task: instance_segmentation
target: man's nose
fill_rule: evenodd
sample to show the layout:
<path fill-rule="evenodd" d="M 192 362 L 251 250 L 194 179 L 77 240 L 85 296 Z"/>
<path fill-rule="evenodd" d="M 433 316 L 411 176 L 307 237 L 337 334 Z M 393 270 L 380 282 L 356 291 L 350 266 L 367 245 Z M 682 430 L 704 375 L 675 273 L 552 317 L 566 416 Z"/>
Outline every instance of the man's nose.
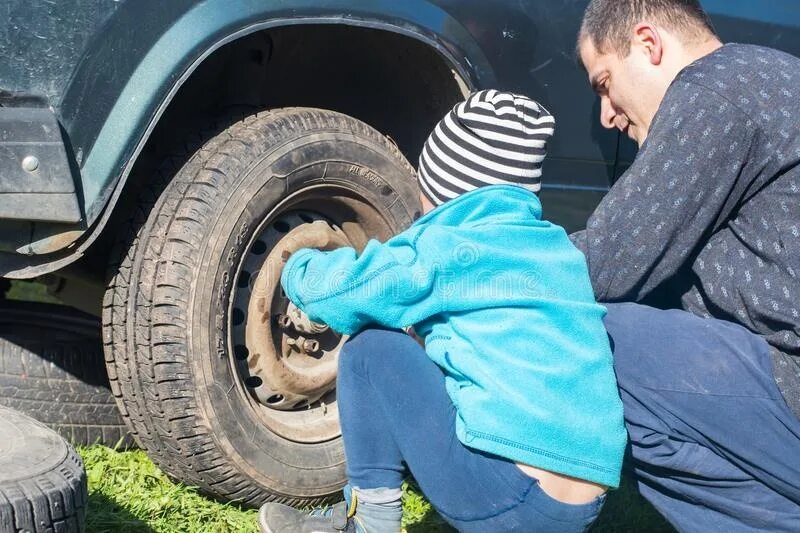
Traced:
<path fill-rule="evenodd" d="M 600 120 L 603 127 L 610 129 L 615 128 L 615 119 L 618 114 L 616 110 L 607 96 L 602 96 L 601 101 Z"/>

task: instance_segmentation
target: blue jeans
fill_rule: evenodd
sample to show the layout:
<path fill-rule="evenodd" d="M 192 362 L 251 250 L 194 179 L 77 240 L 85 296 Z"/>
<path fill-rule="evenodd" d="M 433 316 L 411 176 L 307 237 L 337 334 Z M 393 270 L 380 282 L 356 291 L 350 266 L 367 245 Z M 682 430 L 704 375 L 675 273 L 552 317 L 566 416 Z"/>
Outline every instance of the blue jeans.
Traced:
<path fill-rule="evenodd" d="M 682 531 L 798 531 L 800 524 L 800 422 L 787 407 L 775 385 L 767 343 L 738 325 L 711 319 L 703 319 L 681 311 L 662 311 L 634 304 L 609 304 L 606 326 L 613 343 L 616 370 L 631 443 L 627 464 L 635 475 L 641 492 L 672 524 Z M 415 342 L 402 333 L 370 329 L 349 340 L 341 356 L 338 393 L 350 483 L 363 488 L 398 487 L 407 465 L 430 501 L 445 519 L 462 531 L 579 531 L 590 525 L 599 511 L 603 500 L 584 506 L 565 505 L 551 499 L 510 462 L 465 448 L 454 436 L 454 409 L 445 392 L 442 374 Z"/>
<path fill-rule="evenodd" d="M 541 490 L 536 480 L 526 475 L 512 462 L 465 447 L 455 436 L 455 410 L 445 390 L 443 373 L 428 357 L 423 348 L 403 332 L 384 330 L 367 330 L 351 338 L 344 346 L 340 358 L 337 392 L 347 463 L 347 474 L 351 485 L 363 489 L 387 487 L 399 488 L 408 468 L 431 504 L 449 523 L 462 532 L 577 532 L 586 530 L 600 512 L 604 496 L 587 505 L 568 505 L 552 499 Z"/>
<path fill-rule="evenodd" d="M 658 310 L 634 304 L 611 304 L 605 321 L 613 346 L 615 365 L 630 441 L 631 456 L 627 464 L 635 474 L 640 492 L 679 530 L 729 533 L 753 531 L 800 531 L 800 423 L 785 403 L 775 383 L 768 343 L 739 325 L 715 319 L 704 319 L 679 310 Z"/>

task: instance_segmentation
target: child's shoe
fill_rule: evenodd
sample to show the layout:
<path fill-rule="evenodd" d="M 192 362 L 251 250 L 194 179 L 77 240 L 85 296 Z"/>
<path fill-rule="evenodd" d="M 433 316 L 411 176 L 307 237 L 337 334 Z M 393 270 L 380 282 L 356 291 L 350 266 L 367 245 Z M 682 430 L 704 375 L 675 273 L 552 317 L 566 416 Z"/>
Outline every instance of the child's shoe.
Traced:
<path fill-rule="evenodd" d="M 268 503 L 260 508 L 258 521 L 261 533 L 399 533 L 402 514 L 402 509 L 399 502 L 395 505 L 359 504 L 356 496 L 349 486 L 344 489 L 345 501 L 326 508 L 315 509 L 310 512 L 300 511 L 282 504 Z"/>

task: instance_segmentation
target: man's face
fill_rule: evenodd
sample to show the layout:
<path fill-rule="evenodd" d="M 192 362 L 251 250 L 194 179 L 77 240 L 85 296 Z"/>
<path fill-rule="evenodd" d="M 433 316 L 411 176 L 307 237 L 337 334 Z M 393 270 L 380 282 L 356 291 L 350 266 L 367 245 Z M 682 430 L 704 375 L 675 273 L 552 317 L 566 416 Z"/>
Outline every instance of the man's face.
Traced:
<path fill-rule="evenodd" d="M 641 146 L 647 137 L 651 123 L 657 111 L 666 89 L 661 76 L 647 51 L 634 44 L 628 56 L 623 58 L 613 51 L 606 53 L 598 52 L 591 40 L 584 38 L 580 47 L 580 54 L 592 85 L 601 100 L 600 120 L 603 126 L 610 129 L 615 128 L 626 134 Z"/>

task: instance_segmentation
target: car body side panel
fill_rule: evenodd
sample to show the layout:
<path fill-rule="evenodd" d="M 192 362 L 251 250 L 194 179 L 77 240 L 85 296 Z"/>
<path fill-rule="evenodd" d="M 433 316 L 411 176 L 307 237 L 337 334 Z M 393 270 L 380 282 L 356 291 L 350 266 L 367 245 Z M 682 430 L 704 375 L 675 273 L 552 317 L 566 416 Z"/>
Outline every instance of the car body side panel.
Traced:
<path fill-rule="evenodd" d="M 139 0 L 126 2 L 117 12 L 79 67 L 61 105 L 61 116 L 80 164 L 88 219 L 90 224 L 103 209 L 108 193 L 145 135 L 184 75 L 203 57 L 222 44 L 238 36 L 270 26 L 307 23 L 338 23 L 384 27 L 426 40 L 452 59 L 455 68 L 472 83 L 492 83 L 494 74 L 479 49 L 460 25 L 439 8 L 423 0 L 354 2 L 347 0 L 266 2 L 254 0 L 212 0 L 200 3 L 187 0 Z"/>
<path fill-rule="evenodd" d="M 59 83 L 43 92 L 66 130 L 81 176 L 80 190 L 86 211 L 83 228 L 95 223 L 111 197 L 114 188 L 172 92 L 197 61 L 232 36 L 272 25 L 318 22 L 373 25 L 412 35 L 438 48 L 474 89 L 494 87 L 520 92 L 540 100 L 561 118 L 550 152 L 548 174 L 552 179 L 545 186 L 557 185 L 602 188 L 608 185 L 616 149 L 616 137 L 586 126 L 594 105 L 570 52 L 580 14 L 588 0 L 557 2 L 499 0 L 488 3 L 481 0 L 375 0 L 356 2 L 349 0 L 306 1 L 214 0 L 200 3 L 195 0 L 128 0 L 123 2 L 65 3 L 61 13 L 48 10 L 47 42 L 59 42 L 71 34 L 70 18 L 79 21 L 80 36 L 94 31 L 93 38 L 74 43 L 70 51 L 54 55 L 63 59 L 58 75 Z M 80 59 L 68 85 L 63 84 L 66 66 Z M 41 92 L 44 88 L 22 83 L 17 92 Z M 49 228 L 42 224 L 33 234 L 46 241 Z M 79 59 L 73 49 L 85 50 Z M 22 0 L 12 0 L 21 11 Z"/>
<path fill-rule="evenodd" d="M 32 239 L 18 250 L 29 258 L 0 253 L 0 274 L 26 277 L 57 269 L 80 256 L 99 234 L 146 139 L 181 84 L 204 58 L 218 47 L 249 32 L 289 24 L 341 24 L 372 27 L 405 34 L 433 46 L 473 89 L 494 88 L 519 92 L 540 100 L 556 115 L 558 123 L 545 168 L 544 191 L 557 191 L 558 205 L 573 197 L 581 210 L 549 211 L 547 216 L 574 229 L 635 154 L 635 147 L 598 125 L 599 105 L 572 53 L 582 13 L 589 0 L 282 0 L 77 0 L 49 3 L 5 0 L 0 11 L 10 23 L 0 30 L 0 54 L 10 59 L 0 64 L 0 105 L 51 107 L 64 129 L 68 152 L 76 161 L 76 186 L 85 218 L 73 226 L 32 223 L 27 231 L 0 220 L 0 235 L 30 235 Z M 800 56 L 800 11 L 795 0 L 766 0 L 755 5 L 745 0 L 702 0 L 725 39 L 770 45 Z M 71 245 L 70 251 L 50 253 Z"/>
<path fill-rule="evenodd" d="M 615 133 L 604 131 L 596 119 L 599 109 L 582 69 L 578 66 L 574 52 L 581 19 L 589 0 L 531 1 L 505 0 L 437 0 L 438 5 L 449 12 L 467 28 L 490 59 L 497 78 L 497 88 L 521 93 L 541 101 L 557 117 L 556 133 L 548 148 L 548 157 L 545 163 L 543 187 L 602 190 L 607 188 L 613 173 L 618 137 Z"/>
<path fill-rule="evenodd" d="M 276 0 L 269 2 L 257 0 L 170 0 L 126 0 L 108 17 L 93 38 L 84 47 L 86 52 L 80 60 L 62 94 L 60 85 L 53 85 L 45 103 L 56 112 L 69 139 L 69 148 L 80 168 L 80 178 L 76 184 L 85 207 L 86 218 L 74 226 L 31 223 L 28 230 L 0 222 L 0 235 L 31 236 L 30 243 L 13 243 L 19 253 L 0 253 L 0 274 L 10 277 L 26 278 L 57 270 L 79 258 L 99 235 L 122 189 L 122 184 L 151 130 L 181 84 L 208 54 L 226 43 L 254 31 L 290 24 L 337 24 L 370 27 L 403 34 L 421 41 L 436 49 L 469 86 L 495 86 L 494 73 L 478 45 L 459 23 L 437 6 L 425 0 L 373 0 L 357 2 L 350 0 Z M 37 89 L 19 76 L 0 81 L 5 93 L 17 97 Z M 63 18 L 44 39 L 55 41 L 71 30 Z M 8 49 L 15 44 L 5 40 L 5 51 L 22 61 L 27 59 L 25 49 Z"/>
<path fill-rule="evenodd" d="M 542 197 L 547 218 L 571 231 L 581 229 L 611 183 L 614 175 L 619 135 L 601 127 L 598 121 L 599 103 L 591 90 L 583 70 L 579 67 L 574 51 L 582 15 L 590 0 L 528 1 L 510 0 L 436 0 L 437 4 L 449 12 L 467 28 L 490 60 L 496 75 L 498 89 L 519 92 L 542 102 L 556 117 L 556 132 L 548 147 L 548 156 L 544 164 Z"/>
<path fill-rule="evenodd" d="M 28 0 L 4 0 L 0 5 L 0 55 L 3 59 L 0 63 L 0 105 L 8 105 L 11 100 L 17 101 L 28 98 L 42 106 L 57 106 L 65 93 L 77 65 L 93 38 L 123 3 L 103 0 L 72 0 L 61 2 L 32 2 Z"/>

